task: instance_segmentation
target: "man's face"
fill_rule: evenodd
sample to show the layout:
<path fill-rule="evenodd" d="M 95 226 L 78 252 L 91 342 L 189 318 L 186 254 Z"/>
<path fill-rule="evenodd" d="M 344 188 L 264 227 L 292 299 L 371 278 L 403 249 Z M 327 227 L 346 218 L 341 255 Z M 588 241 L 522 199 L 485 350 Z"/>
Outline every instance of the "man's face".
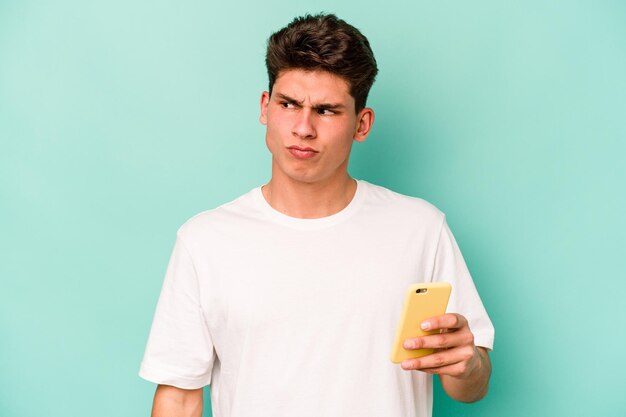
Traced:
<path fill-rule="evenodd" d="M 373 113 L 371 109 L 364 109 L 356 114 L 354 98 L 349 94 L 348 82 L 333 74 L 322 71 L 307 71 L 294 69 L 281 72 L 274 83 L 272 94 L 264 92 L 261 98 L 261 122 L 267 126 L 266 135 L 266 143 L 272 155 L 272 179 L 279 181 L 290 181 L 325 184 L 345 180 L 351 147 L 354 140 L 360 141 L 365 140 L 373 121 Z"/>

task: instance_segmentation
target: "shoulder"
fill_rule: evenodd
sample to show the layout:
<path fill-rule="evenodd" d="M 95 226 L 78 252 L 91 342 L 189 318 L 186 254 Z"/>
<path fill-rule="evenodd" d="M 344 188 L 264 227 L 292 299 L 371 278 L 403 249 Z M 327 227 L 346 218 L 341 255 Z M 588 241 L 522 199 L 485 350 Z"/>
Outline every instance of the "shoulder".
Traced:
<path fill-rule="evenodd" d="M 367 188 L 367 202 L 370 209 L 374 211 L 379 211 L 387 216 L 393 216 L 404 221 L 417 221 L 421 223 L 439 223 L 443 222 L 445 215 L 434 205 L 423 199 L 398 193 L 387 188 L 363 181 L 360 182 Z"/>
<path fill-rule="evenodd" d="M 190 218 L 180 226 L 177 233 L 180 238 L 187 242 L 192 242 L 202 240 L 220 233 L 245 229 L 247 223 L 259 217 L 259 210 L 255 200 L 258 187 L 231 201 L 212 209 L 201 212 Z"/>

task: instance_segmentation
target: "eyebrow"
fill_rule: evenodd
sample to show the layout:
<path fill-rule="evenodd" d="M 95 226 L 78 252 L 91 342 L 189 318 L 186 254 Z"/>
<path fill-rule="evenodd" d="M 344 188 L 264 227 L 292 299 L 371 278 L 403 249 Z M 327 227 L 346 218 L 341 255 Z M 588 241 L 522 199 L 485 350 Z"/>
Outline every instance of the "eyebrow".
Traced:
<path fill-rule="evenodd" d="M 311 106 L 315 109 L 320 109 L 320 108 L 332 110 L 339 110 L 345 108 L 345 105 L 340 103 L 318 103 Z M 276 93 L 277 97 L 290 103 L 293 103 L 302 106 L 304 101 L 299 101 L 285 94 L 281 93 Z"/>

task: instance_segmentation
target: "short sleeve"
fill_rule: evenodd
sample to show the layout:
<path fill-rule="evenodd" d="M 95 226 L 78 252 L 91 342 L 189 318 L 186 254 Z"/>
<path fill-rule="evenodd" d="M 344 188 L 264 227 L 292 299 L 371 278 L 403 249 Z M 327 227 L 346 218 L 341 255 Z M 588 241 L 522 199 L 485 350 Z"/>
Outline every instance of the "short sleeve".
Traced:
<path fill-rule="evenodd" d="M 210 383 L 215 354 L 210 334 L 204 318 L 200 301 L 198 280 L 193 261 L 182 239 L 178 235 L 169 263 L 153 321 L 147 345 L 139 374 L 142 378 L 158 384 L 170 385 L 186 389 L 200 388 Z"/>
<path fill-rule="evenodd" d="M 440 233 L 432 277 L 432 282 L 450 282 L 452 286 L 452 291 L 446 312 L 462 314 L 468 321 L 474 337 L 476 345 L 492 350 L 494 341 L 494 328 L 484 307 L 467 267 L 456 241 L 449 228 L 444 217 Z"/>

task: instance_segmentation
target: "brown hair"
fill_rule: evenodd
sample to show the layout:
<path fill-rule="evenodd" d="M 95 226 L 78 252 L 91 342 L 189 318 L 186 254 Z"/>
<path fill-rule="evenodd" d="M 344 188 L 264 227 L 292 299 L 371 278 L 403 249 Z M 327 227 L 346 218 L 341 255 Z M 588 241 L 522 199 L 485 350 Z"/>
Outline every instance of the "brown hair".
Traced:
<path fill-rule="evenodd" d="M 323 14 L 308 15 L 297 17 L 285 27 L 271 35 L 268 41 L 266 57 L 266 63 L 269 79 L 269 90 L 271 94 L 274 84 L 281 71 L 292 69 L 321 70 L 337 75 L 346 80 L 349 86 L 349 92 L 355 100 L 355 108 L 357 112 L 365 107 L 368 94 L 378 71 L 376 62 L 371 48 L 367 39 L 359 30 L 332 14 Z"/>

